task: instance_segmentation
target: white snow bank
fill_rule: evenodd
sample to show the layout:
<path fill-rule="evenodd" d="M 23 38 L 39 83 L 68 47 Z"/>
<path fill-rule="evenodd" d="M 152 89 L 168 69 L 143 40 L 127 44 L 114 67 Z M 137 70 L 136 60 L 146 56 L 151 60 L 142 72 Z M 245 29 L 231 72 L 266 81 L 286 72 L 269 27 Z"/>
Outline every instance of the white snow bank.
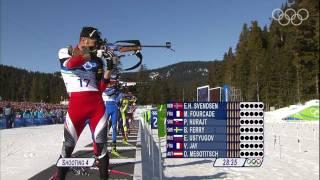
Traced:
<path fill-rule="evenodd" d="M 282 122 L 282 119 L 287 117 L 291 115 L 299 112 L 302 111 L 302 110 L 312 106 L 319 106 L 319 100 L 311 100 L 307 102 L 304 105 L 300 104 L 295 105 L 291 105 L 288 107 L 281 108 L 273 111 L 265 112 L 265 116 L 266 122 Z"/>
<path fill-rule="evenodd" d="M 5 180 L 16 179 L 27 179 L 54 164 L 55 164 L 61 152 L 62 143 L 63 135 L 63 125 L 62 124 L 58 125 L 53 125 L 29 127 L 0 130 L 0 134 L 1 156 L 1 164 L 0 162 L 1 170 L 1 179 Z M 91 142 L 91 138 L 90 131 L 89 127 L 87 126 L 82 133 L 78 142 L 76 148 L 74 152 L 78 151 Z"/>

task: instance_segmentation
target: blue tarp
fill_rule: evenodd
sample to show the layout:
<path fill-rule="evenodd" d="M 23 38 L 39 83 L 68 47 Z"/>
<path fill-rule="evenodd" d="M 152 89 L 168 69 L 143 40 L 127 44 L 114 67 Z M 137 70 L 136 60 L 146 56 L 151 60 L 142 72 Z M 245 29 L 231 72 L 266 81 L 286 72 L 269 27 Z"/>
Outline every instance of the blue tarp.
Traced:
<path fill-rule="evenodd" d="M 28 126 L 33 126 L 34 125 L 33 121 L 35 121 L 31 118 L 27 118 L 29 119 L 25 119 L 25 125 Z"/>
<path fill-rule="evenodd" d="M 2 129 L 6 128 L 6 122 L 4 118 L 0 118 L 0 129 Z"/>
<path fill-rule="evenodd" d="M 25 119 L 23 118 L 16 118 L 14 122 L 14 127 L 24 127 L 25 125 Z"/>
<path fill-rule="evenodd" d="M 48 117 L 49 118 L 17 118 L 14 120 L 13 127 L 25 127 L 32 126 L 47 125 L 52 124 L 52 118 Z M 4 118 L 0 118 L 0 129 L 5 129 L 6 127 L 6 120 Z"/>

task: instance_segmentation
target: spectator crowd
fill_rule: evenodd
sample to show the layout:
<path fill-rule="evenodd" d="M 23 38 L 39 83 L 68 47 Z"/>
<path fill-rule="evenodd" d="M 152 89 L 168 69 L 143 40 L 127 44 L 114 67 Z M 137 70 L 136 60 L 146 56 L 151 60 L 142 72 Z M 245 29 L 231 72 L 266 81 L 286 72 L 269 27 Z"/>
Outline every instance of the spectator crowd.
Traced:
<path fill-rule="evenodd" d="M 14 126 L 14 122 L 22 118 L 27 119 L 49 119 L 49 120 L 52 124 L 63 123 L 67 111 L 67 107 L 66 105 L 56 104 L 42 103 L 20 102 L 0 101 L 0 119 L 2 119 L 6 121 L 6 128 L 11 128 Z"/>

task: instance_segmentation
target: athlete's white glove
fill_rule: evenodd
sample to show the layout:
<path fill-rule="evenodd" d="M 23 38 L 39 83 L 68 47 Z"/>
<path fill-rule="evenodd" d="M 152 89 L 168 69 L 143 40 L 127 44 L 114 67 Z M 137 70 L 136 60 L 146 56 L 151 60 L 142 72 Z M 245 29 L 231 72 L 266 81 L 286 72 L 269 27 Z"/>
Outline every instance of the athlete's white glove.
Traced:
<path fill-rule="evenodd" d="M 97 50 L 97 57 L 102 58 L 111 59 L 117 57 L 113 52 L 114 51 L 108 51 L 104 50 L 100 49 L 102 50 Z"/>
<path fill-rule="evenodd" d="M 98 50 L 97 53 L 97 57 L 101 58 L 104 66 L 104 69 L 108 70 L 112 70 L 113 69 L 114 61 L 117 61 L 118 59 L 117 55 L 114 54 L 113 51 Z"/>
<path fill-rule="evenodd" d="M 103 56 L 103 52 L 104 54 L 105 50 L 97 50 L 97 57 L 102 58 Z"/>

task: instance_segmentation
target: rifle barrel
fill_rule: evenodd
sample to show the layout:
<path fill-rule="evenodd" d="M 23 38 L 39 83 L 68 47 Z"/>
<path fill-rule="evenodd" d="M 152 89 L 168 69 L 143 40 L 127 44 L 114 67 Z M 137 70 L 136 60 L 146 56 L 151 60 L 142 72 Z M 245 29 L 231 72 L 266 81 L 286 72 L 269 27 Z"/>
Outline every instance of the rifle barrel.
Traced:
<path fill-rule="evenodd" d="M 167 47 L 169 46 L 163 45 L 141 45 L 141 47 Z"/>
<path fill-rule="evenodd" d="M 142 48 L 144 47 L 149 48 L 147 47 L 154 48 L 167 48 L 173 51 L 174 51 L 171 47 L 171 42 L 166 42 L 166 44 L 164 45 L 142 45 L 138 44 L 140 45 L 133 44 L 135 45 L 130 44 L 118 45 L 121 47 L 137 47 L 137 46 Z"/>

